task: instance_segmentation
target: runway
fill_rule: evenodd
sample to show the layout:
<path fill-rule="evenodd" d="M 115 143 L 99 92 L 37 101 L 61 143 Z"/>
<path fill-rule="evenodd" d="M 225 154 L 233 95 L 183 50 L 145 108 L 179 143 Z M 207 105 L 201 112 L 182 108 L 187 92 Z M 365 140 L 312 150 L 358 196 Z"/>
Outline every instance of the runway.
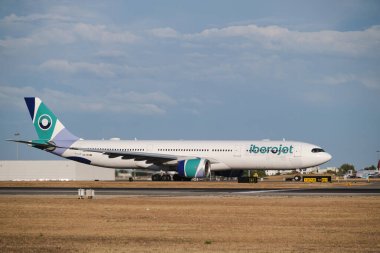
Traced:
<path fill-rule="evenodd" d="M 254 189 L 250 188 L 238 189 L 221 188 L 216 189 L 210 188 L 92 188 L 95 192 L 96 196 L 163 196 L 171 197 L 182 196 L 266 196 L 355 196 L 380 196 L 380 187 L 376 186 L 369 187 L 350 187 L 328 188 L 278 189 L 274 188 L 262 189 Z M 0 195 L 29 195 L 27 196 L 38 195 L 76 196 L 78 193 L 78 188 L 61 188 L 57 187 L 53 188 L 25 187 L 0 187 Z"/>

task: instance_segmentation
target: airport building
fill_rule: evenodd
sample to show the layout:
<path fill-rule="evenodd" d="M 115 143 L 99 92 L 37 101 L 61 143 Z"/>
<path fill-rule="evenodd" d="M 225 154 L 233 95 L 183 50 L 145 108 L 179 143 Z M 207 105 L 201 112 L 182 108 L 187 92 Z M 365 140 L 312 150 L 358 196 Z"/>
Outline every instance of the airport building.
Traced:
<path fill-rule="evenodd" d="M 317 167 L 312 167 L 304 169 L 288 170 L 265 170 L 266 175 L 270 176 L 277 175 L 285 175 L 291 173 L 295 171 L 302 174 L 306 174 L 319 173 L 320 170 L 319 166 L 315 166 Z"/>
<path fill-rule="evenodd" d="M 71 161 L 62 161 L 52 160 L 50 161 L 0 161 L 0 181 L 83 181 L 106 180 L 115 180 L 115 170 L 111 169 L 93 166 Z"/>

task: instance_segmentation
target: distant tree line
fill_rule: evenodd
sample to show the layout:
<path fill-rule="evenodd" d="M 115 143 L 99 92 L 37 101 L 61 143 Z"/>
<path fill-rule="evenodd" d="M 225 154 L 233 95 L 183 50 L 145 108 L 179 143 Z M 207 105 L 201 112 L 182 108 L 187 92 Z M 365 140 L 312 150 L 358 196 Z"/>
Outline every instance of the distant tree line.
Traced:
<path fill-rule="evenodd" d="M 338 170 L 338 173 L 336 173 L 340 176 L 341 176 L 345 175 L 349 170 L 350 172 L 350 170 L 354 172 L 356 171 L 354 165 L 345 163 L 346 164 L 341 165 Z"/>
<path fill-rule="evenodd" d="M 341 176 L 346 174 L 349 170 L 352 170 L 354 173 L 356 170 L 354 166 L 355 165 L 345 163 L 346 164 L 341 165 L 338 170 L 338 173 L 337 174 Z M 377 168 L 373 165 L 367 167 L 365 167 L 364 170 L 376 170 Z M 328 171 L 328 173 L 331 172 L 333 171 Z"/>

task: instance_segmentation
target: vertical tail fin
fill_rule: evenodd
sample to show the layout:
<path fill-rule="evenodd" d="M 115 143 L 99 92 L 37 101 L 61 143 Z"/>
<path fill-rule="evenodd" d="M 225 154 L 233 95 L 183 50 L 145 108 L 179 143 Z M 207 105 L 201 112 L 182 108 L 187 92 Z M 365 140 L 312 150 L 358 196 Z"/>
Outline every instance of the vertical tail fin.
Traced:
<path fill-rule="evenodd" d="M 52 111 L 37 97 L 24 97 L 25 101 L 32 119 L 35 129 L 40 140 L 77 140 L 80 139 L 68 131 Z"/>

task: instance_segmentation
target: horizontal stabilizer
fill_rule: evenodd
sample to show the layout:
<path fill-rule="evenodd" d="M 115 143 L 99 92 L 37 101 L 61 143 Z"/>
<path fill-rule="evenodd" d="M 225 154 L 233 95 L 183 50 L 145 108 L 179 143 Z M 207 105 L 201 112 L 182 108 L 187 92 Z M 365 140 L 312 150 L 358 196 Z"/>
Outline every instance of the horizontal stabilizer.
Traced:
<path fill-rule="evenodd" d="M 13 142 L 26 144 L 36 148 L 42 149 L 53 150 L 57 148 L 62 148 L 64 147 L 59 147 L 54 144 L 54 142 L 42 140 L 34 140 L 30 141 L 20 140 L 15 140 L 9 139 L 5 141 L 9 141 Z"/>

